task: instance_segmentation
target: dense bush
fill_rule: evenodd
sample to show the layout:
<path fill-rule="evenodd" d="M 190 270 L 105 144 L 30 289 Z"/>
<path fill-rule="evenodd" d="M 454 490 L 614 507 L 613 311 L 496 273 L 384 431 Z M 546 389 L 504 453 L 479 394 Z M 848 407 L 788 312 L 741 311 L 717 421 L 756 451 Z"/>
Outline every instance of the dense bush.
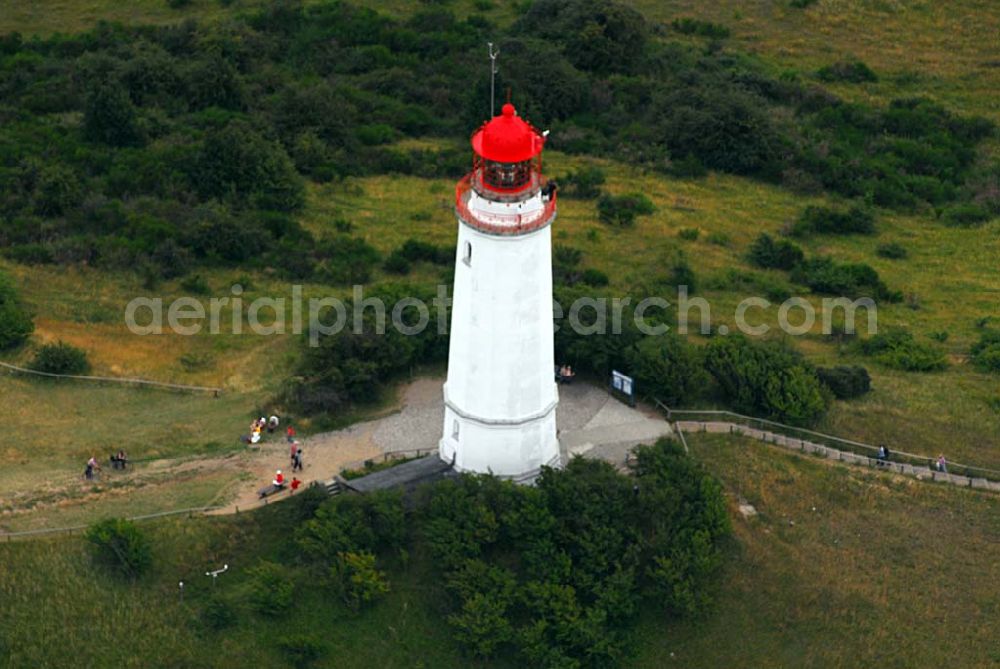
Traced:
<path fill-rule="evenodd" d="M 152 552 L 148 539 L 133 522 L 122 518 L 110 518 L 95 523 L 88 528 L 85 537 L 91 546 L 95 560 L 99 563 L 127 577 L 136 577 L 147 571 L 152 562 Z"/>
<path fill-rule="evenodd" d="M 814 421 L 826 411 L 827 403 L 820 381 L 814 369 L 796 352 L 784 345 L 776 342 L 755 342 L 742 337 L 716 337 L 708 343 L 705 353 L 705 367 L 715 380 L 724 396 L 736 411 L 754 416 L 771 418 L 797 425 L 805 425 Z"/>
<path fill-rule="evenodd" d="M 588 166 L 567 173 L 559 178 L 559 196 L 582 199 L 593 199 L 601 196 L 601 189 L 606 179 L 605 171 L 598 166 Z"/>
<path fill-rule="evenodd" d="M 0 351 L 7 350 L 19 346 L 25 342 L 34 330 L 33 322 L 30 316 L 19 301 L 13 282 L 5 275 L 0 272 Z"/>
<path fill-rule="evenodd" d="M 293 667 L 300 668 L 310 667 L 326 653 L 327 647 L 323 642 L 311 635 L 300 633 L 292 633 L 278 638 L 276 644 L 284 657 L 288 658 Z"/>
<path fill-rule="evenodd" d="M 841 61 L 830 65 L 824 66 L 818 70 L 817 75 L 821 80 L 831 82 L 839 82 L 860 83 L 877 81 L 878 78 L 876 74 L 871 68 L 861 61 Z"/>
<path fill-rule="evenodd" d="M 437 246 L 433 244 L 414 239 L 408 239 L 398 251 L 407 261 L 416 262 L 423 261 L 441 265 L 448 265 L 454 262 L 455 258 L 455 250 L 454 246 L 449 247 L 443 246 Z"/>
<path fill-rule="evenodd" d="M 682 34 L 690 35 L 694 35 L 716 39 L 724 39 L 730 37 L 730 30 L 725 26 L 715 23 L 687 17 L 675 19 L 671 22 L 671 27 L 676 31 Z"/>
<path fill-rule="evenodd" d="M 860 207 L 853 207 L 846 211 L 816 206 L 809 206 L 802 213 L 793 228 L 793 234 L 802 235 L 811 233 L 832 234 L 875 234 L 875 219 L 873 214 L 869 211 Z"/>
<path fill-rule="evenodd" d="M 699 350 L 683 338 L 671 333 L 660 336 L 647 336 L 625 352 L 626 365 L 625 369 L 637 382 L 638 390 L 643 396 L 654 397 L 672 406 L 688 402 L 702 390 L 707 381 Z"/>
<path fill-rule="evenodd" d="M 250 602 L 255 611 L 264 616 L 275 617 L 284 614 L 291 608 L 294 601 L 294 584 L 287 569 L 277 563 L 263 560 L 248 570 L 251 585 L 250 594 Z"/>
<path fill-rule="evenodd" d="M 848 399 L 860 396 L 868 392 L 871 387 L 871 380 L 867 370 L 863 366 L 838 366 L 826 368 L 820 367 L 815 370 L 821 382 L 829 388 L 837 399 Z"/>
<path fill-rule="evenodd" d="M 385 573 L 376 568 L 376 556 L 369 552 L 344 552 L 339 554 L 337 560 L 331 570 L 331 574 L 339 589 L 341 595 L 345 602 L 352 610 L 357 611 L 370 605 L 385 595 L 390 589 Z"/>
<path fill-rule="evenodd" d="M 947 366 L 945 355 L 937 349 L 917 341 L 910 333 L 902 330 L 894 330 L 860 341 L 857 345 L 863 354 L 870 356 L 885 366 L 906 371 L 925 372 L 941 370 Z"/>
<path fill-rule="evenodd" d="M 958 202 L 998 212 L 996 168 L 972 171 L 978 144 L 994 130 L 987 120 L 957 116 L 925 99 L 894 100 L 886 109 L 842 101 L 818 87 L 776 77 L 753 57 L 671 40 L 634 10 L 613 0 L 538 0 L 509 28 L 499 30 L 477 15 L 463 20 L 438 5 L 401 20 L 348 4 L 279 3 L 221 24 L 98 28 L 81 35 L 6 41 L 0 60 L 0 95 L 11 110 L 0 128 L 0 248 L 20 262 L 87 263 L 103 267 L 142 268 L 149 277 L 184 274 L 172 263 L 236 263 L 275 268 L 290 277 L 326 281 L 329 273 L 311 253 L 315 239 L 301 230 L 266 226 L 267 211 L 295 212 L 304 202 L 301 174 L 320 181 L 380 173 L 453 178 L 468 169 L 468 149 L 456 142 L 438 149 L 400 148 L 393 139 L 414 136 L 459 137 L 483 120 L 490 76 L 477 66 L 485 40 L 497 40 L 505 56 L 498 88 L 512 87 L 520 112 L 541 127 L 552 125 L 551 146 L 559 150 L 613 157 L 641 167 L 676 174 L 696 174 L 711 168 L 812 189 L 824 188 L 874 205 L 907 209 L 929 202 L 947 223 L 970 224 L 982 217 Z M 595 196 L 597 172 L 587 169 L 577 174 L 581 184 L 567 183 L 567 195 Z M 680 29 L 718 34 L 718 26 L 678 21 Z M 857 78 L 860 67 L 831 68 L 835 77 Z M 365 275 L 356 269 L 333 271 L 336 280 Z M 625 224 L 635 217 L 613 210 L 608 218 Z M 218 244 L 205 229 L 219 227 Z"/>
<path fill-rule="evenodd" d="M 807 286 L 815 292 L 820 293 L 851 298 L 867 297 L 893 302 L 902 301 L 902 295 L 897 291 L 891 291 L 881 280 L 876 270 L 866 264 L 838 263 L 829 257 L 816 257 L 803 261 L 792 270 L 790 277 L 794 282 Z"/>
<path fill-rule="evenodd" d="M 905 259 L 908 255 L 906 248 L 897 242 L 887 242 L 879 245 L 876 249 L 876 254 L 880 257 L 888 259 Z"/>
<path fill-rule="evenodd" d="M 585 284 L 592 287 L 604 287 L 610 284 L 609 277 L 603 272 L 594 268 L 586 268 L 581 275 L 581 281 Z"/>
<path fill-rule="evenodd" d="M 51 374 L 68 375 L 76 375 L 85 374 L 91 369 L 85 351 L 62 341 L 53 344 L 45 344 L 37 350 L 30 366 L 34 370 Z"/>
<path fill-rule="evenodd" d="M 702 613 L 710 603 L 710 583 L 722 560 L 718 541 L 730 530 L 721 487 L 669 439 L 652 446 L 638 448 L 636 479 L 623 476 L 606 463 L 575 458 L 562 470 L 544 469 L 535 487 L 519 486 L 490 477 L 465 477 L 440 483 L 433 488 L 422 514 L 424 536 L 449 594 L 449 623 L 468 654 L 484 657 L 509 653 L 528 666 L 618 666 L 628 658 L 624 627 L 634 618 L 643 599 L 678 616 Z"/>
<path fill-rule="evenodd" d="M 983 372 L 1000 372 L 1000 331 L 990 330 L 982 334 L 979 341 L 972 346 L 970 351 L 972 363 Z"/>
<path fill-rule="evenodd" d="M 752 264 L 765 269 L 774 269 L 791 270 L 804 260 L 804 253 L 798 246 L 788 240 L 780 239 L 775 239 L 766 233 L 761 233 L 751 245 L 748 254 L 748 258 Z"/>
<path fill-rule="evenodd" d="M 638 216 L 652 214 L 656 209 L 648 197 L 640 193 L 631 193 L 616 196 L 607 194 L 601 196 L 597 203 L 598 214 L 601 221 L 606 223 L 623 227 L 631 226 Z"/>
<path fill-rule="evenodd" d="M 980 205 L 972 203 L 963 203 L 946 208 L 941 215 L 941 220 L 947 225 L 957 227 L 973 227 L 989 221 L 992 216 L 990 211 Z"/>

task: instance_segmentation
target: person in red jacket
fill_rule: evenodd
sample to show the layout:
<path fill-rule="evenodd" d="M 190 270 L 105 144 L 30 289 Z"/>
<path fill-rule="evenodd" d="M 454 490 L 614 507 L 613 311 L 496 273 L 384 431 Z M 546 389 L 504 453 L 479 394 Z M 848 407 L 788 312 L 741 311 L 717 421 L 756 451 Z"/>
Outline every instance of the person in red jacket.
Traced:
<path fill-rule="evenodd" d="M 293 493 L 298 489 L 302 482 L 295 477 L 294 476 L 290 484 L 291 488 L 291 492 Z"/>
<path fill-rule="evenodd" d="M 286 437 L 288 442 L 291 443 L 295 440 L 296 432 L 293 426 L 289 425 L 286 431 Z"/>
<path fill-rule="evenodd" d="M 285 485 L 285 481 L 284 476 L 281 470 L 279 468 L 276 472 L 275 478 L 272 482 L 274 486 L 280 488 Z"/>

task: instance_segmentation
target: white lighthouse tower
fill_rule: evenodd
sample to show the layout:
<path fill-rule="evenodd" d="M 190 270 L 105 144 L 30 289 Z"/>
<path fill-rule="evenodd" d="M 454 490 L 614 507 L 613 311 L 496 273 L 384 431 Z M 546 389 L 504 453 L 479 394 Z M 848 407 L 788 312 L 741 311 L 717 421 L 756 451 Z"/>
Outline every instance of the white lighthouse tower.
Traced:
<path fill-rule="evenodd" d="M 521 481 L 534 479 L 543 465 L 559 466 L 560 452 L 556 428 L 557 388 L 554 379 L 554 357 L 551 246 L 551 225 L 556 216 L 556 195 L 541 174 L 541 155 L 545 137 L 518 116 L 510 103 L 471 137 L 474 154 L 473 171 L 457 184 L 458 243 L 454 283 L 448 372 L 444 390 L 445 412 L 443 435 L 439 445 L 440 457 L 460 471 L 492 474 Z"/>

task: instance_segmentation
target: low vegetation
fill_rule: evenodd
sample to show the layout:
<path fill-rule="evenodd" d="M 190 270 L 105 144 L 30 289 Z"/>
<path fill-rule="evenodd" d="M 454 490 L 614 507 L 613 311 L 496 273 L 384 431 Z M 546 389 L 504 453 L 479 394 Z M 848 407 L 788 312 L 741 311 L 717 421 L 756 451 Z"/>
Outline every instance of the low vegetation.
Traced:
<path fill-rule="evenodd" d="M 938 371 L 947 367 L 947 360 L 943 352 L 930 345 L 917 341 L 912 334 L 904 330 L 896 329 L 859 341 L 858 348 L 865 355 L 870 356 L 878 362 L 890 368 L 913 372 L 925 372 Z"/>
<path fill-rule="evenodd" d="M 31 317 L 18 297 L 14 284 L 5 274 L 0 273 L 0 351 L 8 350 L 22 345 L 34 331 L 34 325 Z"/>

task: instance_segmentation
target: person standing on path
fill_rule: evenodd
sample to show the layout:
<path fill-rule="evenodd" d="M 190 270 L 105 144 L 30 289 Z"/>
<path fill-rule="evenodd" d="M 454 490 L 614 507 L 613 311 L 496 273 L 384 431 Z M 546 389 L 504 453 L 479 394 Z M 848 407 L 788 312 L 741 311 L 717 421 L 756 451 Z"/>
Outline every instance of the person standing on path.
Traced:
<path fill-rule="evenodd" d="M 299 451 L 299 441 L 292 441 L 290 447 L 290 463 L 294 466 L 297 455 Z"/>
<path fill-rule="evenodd" d="M 302 456 L 302 449 L 298 449 L 293 457 L 293 472 L 298 471 L 303 471 Z"/>
<path fill-rule="evenodd" d="M 944 455 L 940 453 L 937 463 L 937 470 L 940 472 L 947 473 L 947 462 Z"/>
<path fill-rule="evenodd" d="M 286 438 L 289 443 L 295 442 L 296 432 L 293 426 L 289 425 L 286 431 Z"/>

